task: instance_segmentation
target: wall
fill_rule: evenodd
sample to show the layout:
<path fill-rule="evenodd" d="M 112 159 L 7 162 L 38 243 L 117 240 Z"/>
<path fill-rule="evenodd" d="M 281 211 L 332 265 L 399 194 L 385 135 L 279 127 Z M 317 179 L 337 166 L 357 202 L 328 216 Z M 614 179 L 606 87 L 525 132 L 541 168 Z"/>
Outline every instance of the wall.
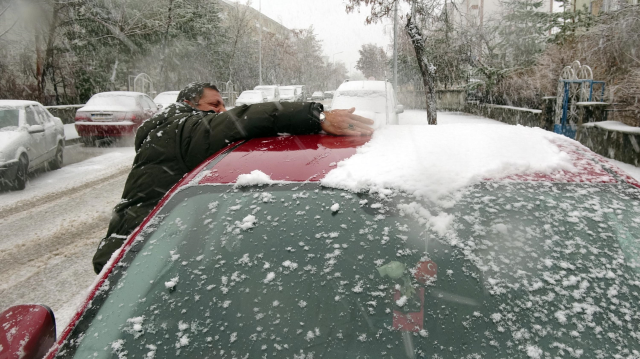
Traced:
<path fill-rule="evenodd" d="M 578 127 L 576 138 L 578 141 L 600 155 L 637 166 L 640 166 L 640 128 L 625 125 L 619 122 L 611 121 L 588 123 Z"/>
<path fill-rule="evenodd" d="M 481 104 L 469 102 L 464 108 L 464 112 L 475 114 L 513 125 L 520 125 L 530 127 L 538 127 L 545 128 L 545 123 L 543 113 L 541 110 L 496 105 L 486 104 Z"/>

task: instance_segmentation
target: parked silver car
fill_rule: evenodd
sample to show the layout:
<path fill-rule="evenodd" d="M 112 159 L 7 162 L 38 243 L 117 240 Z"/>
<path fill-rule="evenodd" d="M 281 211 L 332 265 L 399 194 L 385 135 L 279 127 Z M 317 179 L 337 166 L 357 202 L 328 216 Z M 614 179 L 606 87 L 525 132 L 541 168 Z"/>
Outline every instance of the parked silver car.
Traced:
<path fill-rule="evenodd" d="M 51 115 L 40 103 L 32 101 L 10 100 L 0 100 L 0 184 L 4 187 L 20 190 L 25 189 L 27 173 L 41 167 L 46 166 L 51 169 L 59 169 L 62 165 L 65 142 L 64 127 L 60 119 Z"/>

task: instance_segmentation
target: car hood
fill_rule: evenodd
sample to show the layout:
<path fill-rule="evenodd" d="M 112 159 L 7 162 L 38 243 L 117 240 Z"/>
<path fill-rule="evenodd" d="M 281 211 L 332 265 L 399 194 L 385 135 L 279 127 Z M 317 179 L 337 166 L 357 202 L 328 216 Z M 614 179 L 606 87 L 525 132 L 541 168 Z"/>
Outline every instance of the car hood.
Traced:
<path fill-rule="evenodd" d="M 24 137 L 25 132 L 17 130 L 13 131 L 0 131 L 0 162 L 9 160 L 13 159 L 16 150 L 19 146 Z"/>

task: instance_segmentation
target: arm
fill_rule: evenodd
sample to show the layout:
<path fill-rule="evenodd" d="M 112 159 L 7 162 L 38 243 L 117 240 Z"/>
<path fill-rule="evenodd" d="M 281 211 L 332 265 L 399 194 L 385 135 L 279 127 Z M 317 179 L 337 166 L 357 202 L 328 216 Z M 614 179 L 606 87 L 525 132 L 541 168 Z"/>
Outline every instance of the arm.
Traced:
<path fill-rule="evenodd" d="M 210 114 L 204 117 L 194 116 L 187 120 L 182 131 L 181 144 L 181 150 L 186 163 L 191 170 L 207 158 L 230 143 L 240 140 L 261 137 L 277 136 L 278 133 L 302 134 L 310 134 L 320 132 L 322 128 L 319 119 L 312 112 L 312 103 L 263 103 L 250 106 L 240 106 L 229 111 L 217 114 Z"/>
<path fill-rule="evenodd" d="M 323 109 L 322 104 L 310 103 L 264 103 L 248 106 L 241 106 L 220 114 L 212 114 L 202 117 L 195 117 L 186 123 L 181 137 L 181 150 L 187 165 L 191 170 L 210 156 L 230 143 L 245 139 L 275 136 L 279 133 L 288 133 L 293 135 L 318 133 L 322 130 L 330 134 L 339 135 L 371 135 L 372 131 L 369 126 L 373 121 L 353 114 L 354 109 L 325 112 L 325 121 L 321 122 L 319 116 Z"/>

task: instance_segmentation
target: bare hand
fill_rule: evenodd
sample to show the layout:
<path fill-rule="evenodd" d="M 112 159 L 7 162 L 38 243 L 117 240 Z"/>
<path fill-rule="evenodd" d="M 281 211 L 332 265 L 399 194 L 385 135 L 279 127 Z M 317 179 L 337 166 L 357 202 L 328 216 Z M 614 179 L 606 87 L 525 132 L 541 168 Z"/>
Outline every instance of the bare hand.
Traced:
<path fill-rule="evenodd" d="M 369 126 L 374 124 L 373 120 L 353 114 L 356 108 L 352 108 L 347 110 L 341 109 L 324 112 L 325 116 L 325 121 L 321 124 L 322 130 L 329 134 L 337 135 L 356 136 L 365 135 L 369 136 L 373 133 L 373 129 Z"/>

